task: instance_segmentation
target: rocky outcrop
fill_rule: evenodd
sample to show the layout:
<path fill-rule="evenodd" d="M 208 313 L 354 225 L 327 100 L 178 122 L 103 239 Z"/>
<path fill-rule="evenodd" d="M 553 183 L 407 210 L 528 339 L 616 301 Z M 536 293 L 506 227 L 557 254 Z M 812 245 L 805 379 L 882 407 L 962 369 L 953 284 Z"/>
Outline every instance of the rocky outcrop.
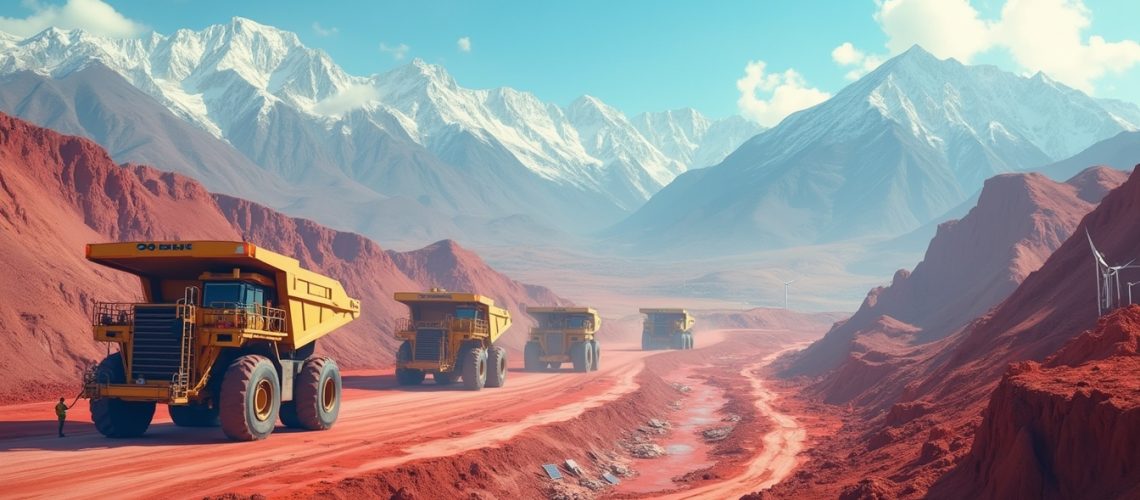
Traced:
<path fill-rule="evenodd" d="M 1140 377 L 1140 358 L 1136 350 L 1140 335 L 1140 305 L 1112 314 L 1096 329 L 1080 336 L 1044 363 L 1026 362 L 1012 365 L 995 389 L 967 459 L 931 491 L 932 496 L 964 496 L 988 498 L 1134 498 L 1140 494 Z"/>

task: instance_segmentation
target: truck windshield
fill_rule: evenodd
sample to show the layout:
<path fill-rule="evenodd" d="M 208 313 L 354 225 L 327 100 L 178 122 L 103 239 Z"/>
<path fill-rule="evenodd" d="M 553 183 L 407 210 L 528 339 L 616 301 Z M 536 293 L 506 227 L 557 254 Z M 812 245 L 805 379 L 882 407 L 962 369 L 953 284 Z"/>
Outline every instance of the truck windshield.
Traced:
<path fill-rule="evenodd" d="M 203 297 L 203 304 L 207 307 L 232 307 L 237 306 L 249 308 L 263 304 L 264 298 L 264 289 L 245 283 L 206 283 Z"/>
<path fill-rule="evenodd" d="M 455 317 L 459 319 L 477 319 L 477 311 L 475 308 L 465 307 L 461 307 L 456 309 Z"/>

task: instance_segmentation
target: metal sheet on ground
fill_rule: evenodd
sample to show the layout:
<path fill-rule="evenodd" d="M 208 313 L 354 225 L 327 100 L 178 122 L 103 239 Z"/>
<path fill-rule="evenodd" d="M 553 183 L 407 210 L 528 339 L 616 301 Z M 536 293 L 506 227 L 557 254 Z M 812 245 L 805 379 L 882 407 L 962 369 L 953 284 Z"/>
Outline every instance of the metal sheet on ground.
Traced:
<path fill-rule="evenodd" d="M 543 464 L 542 467 L 550 478 L 556 480 L 562 479 L 562 475 L 558 468 L 555 464 Z"/>

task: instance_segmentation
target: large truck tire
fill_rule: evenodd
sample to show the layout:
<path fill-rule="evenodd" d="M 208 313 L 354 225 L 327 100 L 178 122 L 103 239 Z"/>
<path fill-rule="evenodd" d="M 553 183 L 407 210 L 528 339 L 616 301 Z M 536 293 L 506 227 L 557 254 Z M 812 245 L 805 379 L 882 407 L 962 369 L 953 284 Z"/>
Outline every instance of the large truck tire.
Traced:
<path fill-rule="evenodd" d="M 507 353 L 505 348 L 496 346 L 490 349 L 487 362 L 487 374 L 486 387 L 498 388 L 504 386 L 507 375 Z"/>
<path fill-rule="evenodd" d="M 591 371 L 597 371 L 600 366 L 600 346 L 596 340 L 591 340 L 590 343 L 593 353 L 591 367 Z"/>
<path fill-rule="evenodd" d="M 169 405 L 169 413 L 174 424 L 181 427 L 216 427 L 220 425 L 218 406 L 215 405 L 212 409 L 207 403 L 197 403 L 199 404 L 179 405 Z"/>
<path fill-rule="evenodd" d="M 687 349 L 691 350 L 692 349 L 694 348 L 694 344 L 693 337 L 692 333 L 687 333 L 686 336 L 686 341 Z"/>
<path fill-rule="evenodd" d="M 300 372 L 295 379 L 293 403 L 295 407 L 298 420 L 302 428 L 309 430 L 326 430 L 332 427 L 338 418 L 342 392 L 342 382 L 338 366 L 333 359 L 326 357 L 315 357 L 305 361 Z"/>
<path fill-rule="evenodd" d="M 396 367 L 396 373 L 397 383 L 402 386 L 409 386 L 421 384 L 425 378 L 426 373 L 420 370 Z M 407 362 L 412 360 L 412 349 L 409 341 L 403 341 L 398 349 L 396 357 L 397 362 Z"/>
<path fill-rule="evenodd" d="M 98 398 L 90 400 L 89 406 L 92 419 L 97 430 L 106 437 L 115 438 L 123 438 L 138 437 L 145 433 L 151 423 L 156 406 L 154 402 L 142 402 L 126 401 L 116 398 Z M 96 382 L 101 383 L 126 383 L 126 377 L 120 353 L 114 353 L 103 360 L 98 366 L 96 372 Z"/>
<path fill-rule="evenodd" d="M 590 371 L 593 360 L 593 351 L 589 342 L 577 342 L 571 345 L 570 351 L 570 355 L 574 371 L 579 372 L 586 372 Z"/>
<path fill-rule="evenodd" d="M 540 371 L 545 368 L 545 364 L 540 359 L 542 355 L 542 349 L 540 344 L 536 342 L 527 342 L 524 348 L 524 370 L 530 372 Z"/>
<path fill-rule="evenodd" d="M 463 352 L 460 367 L 462 371 L 463 384 L 465 389 L 475 391 L 480 390 L 486 385 L 488 368 L 487 363 L 488 358 L 487 351 L 481 347 L 469 347 Z"/>
<path fill-rule="evenodd" d="M 267 357 L 256 355 L 244 355 L 233 361 L 227 369 L 222 382 L 220 396 L 220 417 L 222 429 L 226 436 L 233 440 L 248 441 L 264 439 L 272 433 L 277 422 L 280 408 L 280 383 L 276 369 Z"/>
<path fill-rule="evenodd" d="M 676 333 L 671 336 L 671 348 L 675 350 L 685 349 L 685 335 L 682 333 Z"/>
<path fill-rule="evenodd" d="M 641 343 L 643 351 L 653 350 L 653 341 L 651 336 L 647 333 L 643 333 Z"/>

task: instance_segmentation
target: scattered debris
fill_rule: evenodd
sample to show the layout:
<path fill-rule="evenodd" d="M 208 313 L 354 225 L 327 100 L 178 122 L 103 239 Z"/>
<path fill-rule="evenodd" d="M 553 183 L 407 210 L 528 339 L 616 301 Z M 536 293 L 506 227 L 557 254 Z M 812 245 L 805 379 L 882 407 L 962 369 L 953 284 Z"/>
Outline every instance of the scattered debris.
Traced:
<path fill-rule="evenodd" d="M 681 409 L 683 405 L 682 406 L 682 401 L 678 400 L 679 401 L 674 401 L 670 403 L 669 404 L 670 409 L 677 410 Z"/>
<path fill-rule="evenodd" d="M 566 459 L 565 464 L 566 468 L 572 473 L 579 477 L 583 477 L 583 472 L 580 466 L 572 459 Z"/>
<path fill-rule="evenodd" d="M 669 422 L 655 418 L 652 418 L 647 422 L 649 426 L 653 428 L 662 429 L 670 427 Z"/>
<path fill-rule="evenodd" d="M 576 485 L 570 484 L 563 482 L 553 482 L 548 485 L 546 491 L 546 498 L 550 500 L 582 500 L 594 498 L 595 494 Z"/>
<path fill-rule="evenodd" d="M 665 450 L 659 445 L 652 443 L 640 443 L 628 448 L 631 455 L 637 458 L 655 458 L 665 455 Z"/>
<path fill-rule="evenodd" d="M 740 422 L 742 417 L 739 415 L 733 414 L 731 414 L 726 416 L 720 421 L 725 422 Z"/>
<path fill-rule="evenodd" d="M 609 471 L 615 475 L 621 477 L 631 477 L 636 473 L 624 463 L 614 462 L 609 464 Z"/>
<path fill-rule="evenodd" d="M 702 435 L 705 440 L 710 442 L 723 440 L 729 436 L 733 429 L 732 425 L 723 427 L 718 427 L 706 429 L 702 431 Z"/>
<path fill-rule="evenodd" d="M 593 491 L 599 491 L 603 490 L 607 488 L 607 483 L 595 479 L 583 477 L 579 481 L 580 485 L 589 489 Z"/>
<path fill-rule="evenodd" d="M 543 464 L 542 467 L 550 478 L 554 480 L 561 480 L 563 476 L 556 465 L 552 464 Z"/>
<path fill-rule="evenodd" d="M 616 485 L 620 483 L 620 479 L 613 474 L 609 473 L 610 472 L 606 472 L 602 474 L 602 478 L 607 482 L 612 485 Z"/>
<path fill-rule="evenodd" d="M 671 383 L 672 387 L 679 392 L 684 393 L 689 393 L 693 390 L 691 387 L 680 383 Z"/>

